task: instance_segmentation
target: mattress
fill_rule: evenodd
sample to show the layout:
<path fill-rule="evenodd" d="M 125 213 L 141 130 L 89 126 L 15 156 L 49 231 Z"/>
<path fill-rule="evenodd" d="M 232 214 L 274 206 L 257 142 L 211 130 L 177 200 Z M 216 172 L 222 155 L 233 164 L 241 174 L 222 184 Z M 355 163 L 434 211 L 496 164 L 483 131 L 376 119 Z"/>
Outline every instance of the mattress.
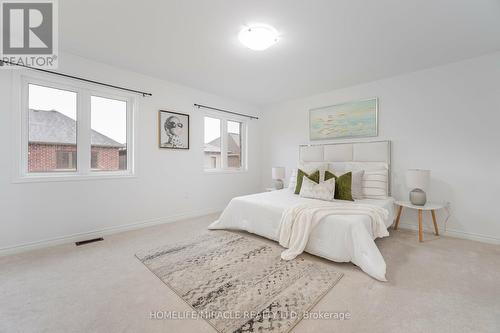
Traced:
<path fill-rule="evenodd" d="M 375 243 L 371 225 L 371 217 L 364 215 L 330 215 L 322 220 L 311 233 L 305 251 L 336 262 L 352 262 L 370 275 L 380 280 L 385 281 L 386 264 Z M 208 229 L 225 229 L 242 230 L 262 236 L 275 241 L 279 241 L 279 235 L 281 216 L 285 209 L 303 203 L 318 201 L 314 199 L 302 198 L 287 189 L 233 198 L 218 220 L 210 225 Z M 388 218 L 383 222 L 388 228 L 394 221 L 394 198 L 387 199 L 370 199 L 356 200 L 357 203 L 365 203 L 385 208 L 388 212 Z"/>

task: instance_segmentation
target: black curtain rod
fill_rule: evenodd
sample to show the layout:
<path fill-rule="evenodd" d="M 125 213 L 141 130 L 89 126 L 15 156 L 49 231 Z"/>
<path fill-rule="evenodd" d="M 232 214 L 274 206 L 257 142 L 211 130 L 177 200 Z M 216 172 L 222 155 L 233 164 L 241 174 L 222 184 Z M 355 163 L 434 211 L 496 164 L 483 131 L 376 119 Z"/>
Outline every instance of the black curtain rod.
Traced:
<path fill-rule="evenodd" d="M 258 120 L 259 118 L 255 116 L 238 113 L 230 111 L 212 107 L 198 104 L 195 103 L 194 106 L 200 108 L 204 108 L 218 111 L 236 115 L 247 117 L 251 119 L 255 119 Z"/>
<path fill-rule="evenodd" d="M 143 95 L 143 97 L 148 96 L 152 96 L 152 94 L 145 92 L 126 88 L 109 84 L 96 81 L 87 79 L 66 74 L 52 71 L 39 68 L 32 67 L 3 60 L 0 60 L 0 66 L 4 66 L 4 64 L 9 64 L 9 65 L 22 67 L 33 70 L 51 74 L 65 77 L 82 81 L 89 83 L 96 84 L 104 86 L 122 90 Z"/>

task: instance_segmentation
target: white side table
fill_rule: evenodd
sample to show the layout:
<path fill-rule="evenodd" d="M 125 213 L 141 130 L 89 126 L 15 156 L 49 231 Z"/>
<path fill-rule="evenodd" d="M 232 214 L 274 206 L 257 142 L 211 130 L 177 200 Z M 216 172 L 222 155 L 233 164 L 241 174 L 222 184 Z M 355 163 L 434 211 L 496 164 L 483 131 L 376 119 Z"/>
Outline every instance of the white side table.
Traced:
<path fill-rule="evenodd" d="M 419 241 L 422 242 L 423 240 L 422 214 L 423 211 L 430 211 L 431 213 L 436 236 L 439 236 L 439 232 L 435 214 L 436 210 L 445 208 L 447 203 L 438 203 L 428 202 L 423 206 L 412 205 L 409 201 L 396 201 L 396 205 L 400 206 L 399 208 L 394 229 L 396 230 L 398 227 L 400 219 L 403 209 L 403 207 L 413 209 L 418 211 L 419 235 Z"/>

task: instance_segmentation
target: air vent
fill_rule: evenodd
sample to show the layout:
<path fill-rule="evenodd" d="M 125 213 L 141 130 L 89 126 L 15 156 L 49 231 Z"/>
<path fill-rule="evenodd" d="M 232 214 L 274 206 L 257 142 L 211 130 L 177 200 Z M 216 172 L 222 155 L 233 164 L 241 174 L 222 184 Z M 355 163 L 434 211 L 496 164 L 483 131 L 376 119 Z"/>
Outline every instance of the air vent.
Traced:
<path fill-rule="evenodd" d="M 78 246 L 87 244 L 100 241 L 103 241 L 103 238 L 101 237 L 99 238 L 97 238 L 86 240 L 75 242 L 75 245 Z"/>

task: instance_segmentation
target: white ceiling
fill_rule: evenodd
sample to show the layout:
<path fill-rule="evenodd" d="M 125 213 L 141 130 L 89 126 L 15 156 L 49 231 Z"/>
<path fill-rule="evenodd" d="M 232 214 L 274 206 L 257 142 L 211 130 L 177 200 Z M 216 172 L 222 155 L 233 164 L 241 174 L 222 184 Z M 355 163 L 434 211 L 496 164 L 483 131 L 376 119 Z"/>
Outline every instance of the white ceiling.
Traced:
<path fill-rule="evenodd" d="M 88 58 L 258 105 L 299 97 L 439 65 L 500 50 L 500 0 L 271 0 L 179 0 L 175 1 L 101 0 L 60 0 L 60 49 Z M 242 26 L 253 22 L 264 22 L 272 25 L 282 33 L 281 41 L 266 51 L 252 51 L 239 44 L 237 36 Z"/>

